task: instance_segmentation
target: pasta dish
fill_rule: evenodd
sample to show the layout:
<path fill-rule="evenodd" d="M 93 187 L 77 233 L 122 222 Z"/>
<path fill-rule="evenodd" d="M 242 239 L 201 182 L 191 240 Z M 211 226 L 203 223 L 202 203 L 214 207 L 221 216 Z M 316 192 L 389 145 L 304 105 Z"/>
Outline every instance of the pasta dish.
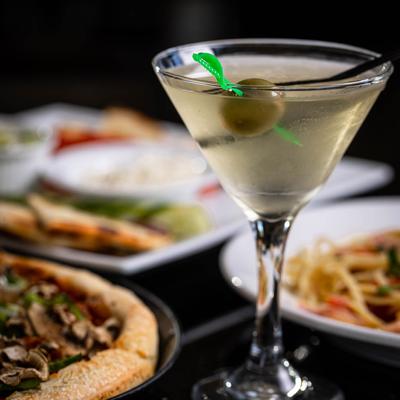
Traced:
<path fill-rule="evenodd" d="M 400 230 L 393 230 L 361 237 L 344 244 L 338 244 L 326 239 L 319 239 L 312 248 L 303 250 L 289 260 L 286 266 L 285 277 L 286 286 L 297 295 L 303 307 L 312 312 L 344 322 L 400 333 Z"/>

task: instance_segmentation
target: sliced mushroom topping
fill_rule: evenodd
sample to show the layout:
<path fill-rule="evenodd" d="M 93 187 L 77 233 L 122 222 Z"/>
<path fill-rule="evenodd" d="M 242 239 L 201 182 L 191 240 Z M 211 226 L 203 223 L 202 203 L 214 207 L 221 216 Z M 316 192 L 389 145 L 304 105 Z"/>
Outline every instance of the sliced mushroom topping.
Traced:
<path fill-rule="evenodd" d="M 102 326 L 98 326 L 100 327 L 94 327 L 92 331 L 93 337 L 95 341 L 96 342 L 101 345 L 111 346 L 113 340 L 112 335 L 107 329 Z"/>
<path fill-rule="evenodd" d="M 60 350 L 63 356 L 70 356 L 84 351 L 84 349 L 78 344 L 73 343 L 67 339 L 63 333 L 63 326 L 54 321 L 46 312 L 46 308 L 37 303 L 32 303 L 28 310 L 28 315 L 36 334 L 44 339 L 45 341 L 54 342 L 60 346 Z"/>
<path fill-rule="evenodd" d="M 106 328 L 112 335 L 114 340 L 116 338 L 119 332 L 121 327 L 121 323 L 120 322 L 117 318 L 113 317 L 110 317 L 104 322 L 103 327 Z"/>
<path fill-rule="evenodd" d="M 46 338 L 50 335 L 52 335 L 52 330 L 53 326 L 48 323 L 50 319 L 46 314 L 46 310 L 44 306 L 40 304 L 36 303 L 32 303 L 29 308 L 27 312 L 30 321 L 32 325 L 34 330 L 38 336 L 42 336 Z"/>
<path fill-rule="evenodd" d="M 13 345 L 15 346 L 10 346 L 5 348 L 1 350 L 2 354 L 6 355 L 8 360 L 12 362 L 23 361 L 25 360 L 28 354 L 28 353 L 24 347 L 20 345 Z"/>
<path fill-rule="evenodd" d="M 6 322 L 6 327 L 12 330 L 20 330 L 23 335 L 27 336 L 31 336 L 33 335 L 33 331 L 31 326 L 25 315 L 19 315 L 21 316 L 10 317 Z"/>
<path fill-rule="evenodd" d="M 84 343 L 86 350 L 90 351 L 95 344 L 98 344 L 102 346 L 111 346 L 112 343 L 117 334 L 120 327 L 120 323 L 117 319 L 112 317 L 106 320 L 103 325 L 99 326 L 94 326 L 90 321 L 86 320 L 78 321 L 74 323 L 71 327 L 70 334 L 74 339 Z"/>
<path fill-rule="evenodd" d="M 96 327 L 93 328 L 93 334 L 94 340 L 98 343 L 102 345 L 111 346 L 112 342 L 117 336 L 120 329 L 120 323 L 118 319 L 114 317 L 110 317 L 104 322 L 102 326 Z"/>
<path fill-rule="evenodd" d="M 24 369 L 20 367 L 13 367 L 13 368 L 4 372 L 0 373 L 0 381 L 6 385 L 15 386 L 19 384 L 21 380 L 21 376 Z"/>
<path fill-rule="evenodd" d="M 94 345 L 95 344 L 94 339 L 92 334 L 91 334 L 89 335 L 88 335 L 85 341 L 85 348 L 88 354 L 90 352 Z"/>
<path fill-rule="evenodd" d="M 53 296 L 59 292 L 59 288 L 54 284 L 46 282 L 40 282 L 36 287 L 36 289 L 37 293 L 47 300 L 52 298 Z"/>
<path fill-rule="evenodd" d="M 53 306 L 53 311 L 60 321 L 65 325 L 70 325 L 74 323 L 77 319 L 75 315 L 70 312 L 69 309 L 68 305 L 64 304 L 57 304 Z"/>
<path fill-rule="evenodd" d="M 46 378 L 42 380 L 41 376 L 46 376 L 39 371 L 33 368 L 12 367 L 13 368 L 2 373 L 0 373 L 0 382 L 1 382 L 7 385 L 14 386 L 18 385 L 21 381 L 26 379 L 37 378 L 43 381 L 48 379 L 48 373 Z"/>
<path fill-rule="evenodd" d="M 73 336 L 73 337 L 79 341 L 84 341 L 87 337 L 89 334 L 90 330 L 90 326 L 88 321 L 86 320 L 80 320 L 82 321 L 77 321 L 71 325 L 71 332 Z"/>
<path fill-rule="evenodd" d="M 45 341 L 39 346 L 49 352 L 58 350 L 61 347 L 54 341 Z"/>
<path fill-rule="evenodd" d="M 3 372 L 5 369 L 12 369 L 14 366 L 14 364 L 10 362 L 2 361 L 2 363 L 1 363 L 3 370 L 2 368 Z"/>
<path fill-rule="evenodd" d="M 19 345 L 9 346 L 2 350 L 2 357 L 6 357 L 7 361 L 3 360 L 0 375 L 0 381 L 8 385 L 14 386 L 19 384 L 21 380 L 31 378 L 37 378 L 43 381 L 47 380 L 49 376 L 48 360 L 46 355 L 42 350 L 34 349 L 28 351 L 23 347 Z"/>
<path fill-rule="evenodd" d="M 3 349 L 10 346 L 19 345 L 24 346 L 24 339 L 22 338 L 8 338 L 4 336 L 0 336 L 0 349 Z"/>
<path fill-rule="evenodd" d="M 29 350 L 29 351 L 25 360 L 24 363 L 32 368 L 35 372 L 36 376 L 43 381 L 47 380 L 49 376 L 49 372 L 48 361 L 46 354 L 41 350 L 37 349 Z"/>

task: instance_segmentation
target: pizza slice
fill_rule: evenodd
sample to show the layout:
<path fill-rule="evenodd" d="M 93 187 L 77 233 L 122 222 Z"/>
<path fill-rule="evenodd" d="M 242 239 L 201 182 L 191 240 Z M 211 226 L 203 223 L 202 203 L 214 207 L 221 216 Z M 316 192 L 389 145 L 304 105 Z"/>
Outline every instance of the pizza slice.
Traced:
<path fill-rule="evenodd" d="M 96 400 L 105 399 L 138 385 L 153 375 L 157 361 L 158 343 L 157 323 L 153 314 L 131 291 L 114 285 L 91 273 L 59 265 L 0 252 L 0 398 L 15 400 L 81 400 Z"/>

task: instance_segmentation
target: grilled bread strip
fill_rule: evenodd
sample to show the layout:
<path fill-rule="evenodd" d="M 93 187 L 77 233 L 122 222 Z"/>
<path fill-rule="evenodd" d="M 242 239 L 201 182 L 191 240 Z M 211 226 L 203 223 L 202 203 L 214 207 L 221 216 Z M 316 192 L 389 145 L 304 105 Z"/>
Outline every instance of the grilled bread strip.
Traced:
<path fill-rule="evenodd" d="M 167 245 L 172 241 L 169 236 L 131 222 L 112 220 L 114 219 L 99 216 L 95 216 L 68 206 L 56 204 L 37 194 L 33 194 L 28 197 L 28 202 L 37 215 L 40 222 L 48 236 L 52 238 L 56 242 L 74 247 L 95 250 L 101 250 L 105 248 L 109 248 L 136 252 L 156 249 Z"/>

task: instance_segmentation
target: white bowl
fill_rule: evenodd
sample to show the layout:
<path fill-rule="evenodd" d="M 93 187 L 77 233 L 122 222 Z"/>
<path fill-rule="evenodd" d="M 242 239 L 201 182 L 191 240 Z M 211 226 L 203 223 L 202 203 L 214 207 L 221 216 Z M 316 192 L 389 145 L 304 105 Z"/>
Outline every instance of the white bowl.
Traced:
<path fill-rule="evenodd" d="M 19 195 L 24 193 L 29 189 L 41 170 L 47 162 L 50 149 L 50 144 L 47 135 L 43 132 L 36 132 L 38 136 L 37 141 L 26 143 L 12 143 L 0 146 L 0 195 Z M 12 126 L 3 126 L 0 128 L 9 131 L 18 136 L 18 131 L 23 128 Z"/>
<path fill-rule="evenodd" d="M 80 195 L 107 198 L 133 198 L 159 201 L 190 200 L 194 199 L 198 191 L 203 187 L 218 182 L 199 152 L 193 145 L 191 141 L 187 144 L 167 142 L 158 143 L 141 141 L 133 142 L 101 143 L 84 144 L 73 146 L 59 153 L 48 165 L 43 174 L 44 180 L 54 185 Z M 170 179 L 175 163 L 179 159 L 182 163 L 182 171 L 177 172 L 185 174 L 190 165 L 198 166 L 199 170 L 178 179 Z M 145 157 L 150 157 L 158 167 L 149 175 L 149 179 L 134 174 L 150 159 Z"/>

